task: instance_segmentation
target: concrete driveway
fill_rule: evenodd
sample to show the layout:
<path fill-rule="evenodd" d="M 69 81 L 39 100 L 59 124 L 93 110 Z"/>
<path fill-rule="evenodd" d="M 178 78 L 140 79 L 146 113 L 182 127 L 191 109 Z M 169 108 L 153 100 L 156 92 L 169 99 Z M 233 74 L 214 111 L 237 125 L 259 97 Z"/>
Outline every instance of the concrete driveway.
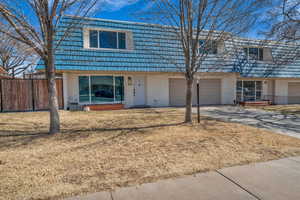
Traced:
<path fill-rule="evenodd" d="M 300 138 L 300 115 L 292 115 L 284 114 L 277 112 L 267 111 L 260 109 L 247 109 L 243 107 L 237 106 L 215 106 L 213 107 L 201 107 L 200 111 L 202 115 L 210 117 L 224 121 L 233 122 L 239 123 L 252 126 L 259 128 L 269 129 L 270 131 L 295 137 Z M 193 112 L 196 113 L 196 109 L 194 108 Z"/>

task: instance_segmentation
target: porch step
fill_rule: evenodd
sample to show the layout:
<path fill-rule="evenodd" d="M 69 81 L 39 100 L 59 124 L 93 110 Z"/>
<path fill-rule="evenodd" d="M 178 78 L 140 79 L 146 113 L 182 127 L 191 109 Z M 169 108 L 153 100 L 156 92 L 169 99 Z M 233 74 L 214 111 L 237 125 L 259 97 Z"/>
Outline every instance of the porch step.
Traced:
<path fill-rule="evenodd" d="M 270 101 L 253 101 L 255 102 L 251 101 L 246 101 L 244 102 L 240 102 L 239 104 L 243 106 L 267 106 L 272 104 L 272 102 Z"/>
<path fill-rule="evenodd" d="M 107 110 L 117 110 L 124 109 L 124 104 L 96 104 L 94 105 L 87 105 L 83 106 L 84 110 L 98 111 Z"/>
<path fill-rule="evenodd" d="M 136 105 L 134 106 L 130 107 L 132 108 L 150 108 L 152 106 L 146 105 Z"/>

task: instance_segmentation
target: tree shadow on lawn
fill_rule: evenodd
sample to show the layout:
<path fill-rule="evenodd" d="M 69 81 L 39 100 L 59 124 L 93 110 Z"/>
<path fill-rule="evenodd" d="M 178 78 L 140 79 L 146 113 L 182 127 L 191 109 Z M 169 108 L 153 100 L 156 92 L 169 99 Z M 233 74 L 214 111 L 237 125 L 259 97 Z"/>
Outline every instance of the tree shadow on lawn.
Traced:
<path fill-rule="evenodd" d="M 74 128 L 68 129 L 62 127 L 61 134 L 49 135 L 47 131 L 42 131 L 10 130 L 4 130 L 0 131 L 0 150 L 6 148 L 12 148 L 34 144 L 37 140 L 45 138 L 54 138 L 54 140 L 75 140 L 87 137 L 91 134 L 110 134 L 116 132 L 120 132 L 117 134 L 113 134 L 113 136 L 108 138 L 108 140 L 123 136 L 134 134 L 143 134 L 147 132 L 146 130 L 158 128 L 169 127 L 174 127 L 186 124 L 183 122 L 170 122 L 168 123 L 162 123 L 147 125 L 136 126 L 130 127 L 118 127 L 114 128 L 115 124 L 106 124 L 107 127 L 83 128 L 78 129 Z M 201 119 L 201 124 L 198 128 L 206 130 L 216 130 L 213 126 L 216 120 L 209 117 L 203 116 Z M 178 111 L 175 109 L 169 110 L 167 109 L 165 110 L 147 109 L 147 113 L 151 113 L 160 114 L 156 117 L 160 118 L 162 114 L 166 115 L 166 112 L 170 114 L 171 112 L 170 118 L 174 117 L 174 114 Z M 145 110 L 140 110 L 136 109 L 135 113 L 145 113 Z M 197 128 L 197 123 L 193 125 Z M 180 114 L 182 117 L 184 116 Z M 196 121 L 196 119 L 193 120 Z"/>
<path fill-rule="evenodd" d="M 113 132 L 120 132 L 120 133 L 109 138 L 110 139 L 114 139 L 114 138 L 131 134 L 139 134 L 143 133 L 143 130 L 151 129 L 155 128 L 170 127 L 174 126 L 183 125 L 183 121 L 178 123 L 160 124 L 154 125 L 135 127 L 131 127 L 109 128 L 102 128 L 80 129 L 62 129 L 61 134 L 51 135 L 47 132 L 38 132 L 16 131 L 0 131 L 0 149 L 16 147 L 20 146 L 29 145 L 35 142 L 36 140 L 44 138 L 51 138 L 58 135 L 60 136 L 54 139 L 63 140 L 76 139 L 88 136 L 91 131 L 94 134 L 103 134 Z"/>

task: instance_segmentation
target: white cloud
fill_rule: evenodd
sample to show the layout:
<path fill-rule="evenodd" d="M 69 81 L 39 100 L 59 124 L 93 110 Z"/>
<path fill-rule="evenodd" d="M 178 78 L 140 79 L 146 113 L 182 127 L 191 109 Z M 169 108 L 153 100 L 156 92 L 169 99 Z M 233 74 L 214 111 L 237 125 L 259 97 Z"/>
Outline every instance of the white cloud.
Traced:
<path fill-rule="evenodd" d="M 124 7 L 130 5 L 137 3 L 140 0 L 102 0 L 102 4 L 101 5 L 103 6 L 104 10 L 112 11 L 116 11 L 119 10 Z"/>

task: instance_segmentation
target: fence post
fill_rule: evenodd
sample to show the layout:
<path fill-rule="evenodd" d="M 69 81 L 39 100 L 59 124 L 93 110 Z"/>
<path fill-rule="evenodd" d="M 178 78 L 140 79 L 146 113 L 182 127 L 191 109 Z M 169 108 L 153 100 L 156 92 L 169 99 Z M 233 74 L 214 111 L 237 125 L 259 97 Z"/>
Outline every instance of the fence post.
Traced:
<path fill-rule="evenodd" d="M 34 95 L 35 97 L 34 90 L 34 83 L 33 79 L 31 79 L 31 83 L 32 93 L 31 92 L 32 96 L 32 108 L 34 112 L 35 110 L 35 100 Z"/>
<path fill-rule="evenodd" d="M 3 94 L 2 87 L 2 79 L 0 79 L 0 103 L 1 101 L 0 109 L 2 113 L 3 111 L 3 99 L 2 92 Z"/>
<path fill-rule="evenodd" d="M 63 87 L 64 83 L 62 78 L 60 82 L 62 82 L 60 84 L 61 90 L 61 94 L 60 94 L 62 97 L 62 109 L 64 109 L 64 85 Z M 59 100 L 59 95 L 57 95 L 58 97 Z"/>
<path fill-rule="evenodd" d="M 197 79 L 197 122 L 200 123 L 200 90 L 199 83 L 199 79 Z"/>

